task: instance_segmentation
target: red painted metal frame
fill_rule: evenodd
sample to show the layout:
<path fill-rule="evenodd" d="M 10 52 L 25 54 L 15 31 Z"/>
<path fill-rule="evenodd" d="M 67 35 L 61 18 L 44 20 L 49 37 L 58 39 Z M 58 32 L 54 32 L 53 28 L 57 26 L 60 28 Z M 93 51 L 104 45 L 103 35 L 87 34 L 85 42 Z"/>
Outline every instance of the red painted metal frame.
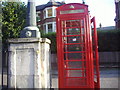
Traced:
<path fill-rule="evenodd" d="M 98 58 L 97 39 L 96 27 L 94 21 L 95 23 L 95 19 L 93 18 L 90 22 L 88 11 L 88 6 L 83 4 L 75 3 L 71 3 L 73 4 L 66 4 L 62 6 L 57 8 L 57 16 L 56 20 L 57 24 L 57 48 L 58 66 L 58 78 L 59 88 L 90 88 L 94 90 L 94 88 L 100 88 L 99 81 L 99 69 Z M 75 10 L 80 10 L 80 9 L 84 10 L 84 12 L 76 13 L 63 14 L 59 13 L 62 11 Z M 94 30 L 94 36 L 92 39 L 92 33 L 90 27 L 91 27 L 90 24 L 93 23 L 94 25 L 93 32 Z M 68 49 L 72 46 L 75 50 L 76 47 L 73 45 L 79 46 L 78 51 L 71 51 L 71 49 Z M 76 29 L 76 27 L 79 31 L 79 33 L 76 33 L 75 31 L 72 33 L 69 32 L 69 30 Z M 97 82 L 94 82 L 94 75 L 98 76 L 97 77 Z M 70 56 L 80 55 L 79 58 L 72 57 Z M 94 40 L 95 45 L 93 46 L 92 42 L 93 38 Z M 94 66 L 94 58 L 96 61 L 96 66 Z M 94 72 L 94 68 L 96 68 L 96 75 Z M 75 38 L 76 43 L 73 42 L 75 41 L 71 41 Z M 79 63 L 79 65 L 75 64 L 74 66 L 74 63 Z M 95 58 L 94 56 L 93 52 L 95 52 Z M 75 26 L 75 23 L 77 23 L 77 26 Z M 95 46 L 95 51 L 93 49 Z M 77 42 L 78 41 L 80 42 Z"/>
<path fill-rule="evenodd" d="M 97 65 L 94 65 L 94 67 L 96 71 L 93 72 L 97 72 L 95 74 L 97 78 L 97 81 L 95 83 L 95 88 L 100 88 L 100 79 L 99 66 L 99 62 L 98 49 L 98 43 L 97 34 L 96 25 L 95 18 L 94 16 L 91 20 L 91 23 L 93 23 L 93 29 L 92 27 L 93 33 L 93 46 L 95 54 L 94 61 L 95 59 L 95 64 Z"/>

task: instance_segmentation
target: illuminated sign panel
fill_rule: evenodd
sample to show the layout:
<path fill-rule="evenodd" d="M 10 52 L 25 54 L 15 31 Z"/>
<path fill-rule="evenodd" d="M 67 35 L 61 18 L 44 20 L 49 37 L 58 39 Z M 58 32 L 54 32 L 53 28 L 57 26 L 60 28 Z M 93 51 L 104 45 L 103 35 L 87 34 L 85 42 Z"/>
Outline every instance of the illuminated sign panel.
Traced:
<path fill-rule="evenodd" d="M 78 10 L 70 10 L 64 11 L 60 11 L 60 14 L 67 14 L 80 13 L 84 13 L 84 9 L 80 9 Z"/>

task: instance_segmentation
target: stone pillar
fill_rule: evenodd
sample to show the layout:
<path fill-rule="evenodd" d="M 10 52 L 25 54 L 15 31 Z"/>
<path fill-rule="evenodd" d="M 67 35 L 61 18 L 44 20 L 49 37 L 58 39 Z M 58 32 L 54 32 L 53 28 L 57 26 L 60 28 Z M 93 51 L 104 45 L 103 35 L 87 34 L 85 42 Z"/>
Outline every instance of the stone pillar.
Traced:
<path fill-rule="evenodd" d="M 50 48 L 49 43 L 50 45 L 50 40 L 49 40 L 45 38 L 20 38 L 16 39 L 10 39 L 8 40 L 9 44 L 9 61 L 8 59 L 9 66 L 8 77 L 9 79 L 8 84 L 8 88 L 50 88 L 50 69 L 49 64 L 50 66 L 49 60 Z"/>
<path fill-rule="evenodd" d="M 36 11 L 35 0 L 28 0 L 27 11 L 26 15 L 27 13 L 26 18 L 26 26 L 20 33 L 20 37 L 23 38 L 32 38 L 30 37 L 36 38 L 34 37 L 39 38 L 40 38 L 40 34 L 39 30 L 36 25 Z"/>

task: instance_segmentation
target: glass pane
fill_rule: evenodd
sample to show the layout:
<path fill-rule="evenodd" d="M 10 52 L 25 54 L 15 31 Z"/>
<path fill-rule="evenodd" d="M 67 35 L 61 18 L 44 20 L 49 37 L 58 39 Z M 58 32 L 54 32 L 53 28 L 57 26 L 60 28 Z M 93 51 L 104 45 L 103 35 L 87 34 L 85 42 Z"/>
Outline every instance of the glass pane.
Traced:
<path fill-rule="evenodd" d="M 70 61 L 65 63 L 68 69 L 69 67 L 70 69 L 73 68 L 83 68 L 82 65 L 84 61 Z"/>
<path fill-rule="evenodd" d="M 70 10 L 64 11 L 60 11 L 60 14 L 67 14 L 80 13 L 84 13 L 84 9 L 80 9 L 78 10 Z"/>
<path fill-rule="evenodd" d="M 67 45 L 63 46 L 65 47 L 65 52 L 78 51 L 83 51 L 83 49 L 84 45 L 77 44 L 75 45 Z"/>
<path fill-rule="evenodd" d="M 48 9 L 47 8 L 48 13 L 48 17 L 52 17 L 52 8 Z"/>
<path fill-rule="evenodd" d="M 85 31 L 83 27 L 81 30 L 81 34 L 85 34 Z"/>
<path fill-rule="evenodd" d="M 84 26 L 84 20 L 81 20 L 81 26 Z"/>
<path fill-rule="evenodd" d="M 85 33 L 84 28 L 79 29 L 81 28 L 69 28 L 67 29 L 63 29 L 63 35 L 82 35 L 80 34 L 84 35 Z"/>
<path fill-rule="evenodd" d="M 54 8 L 54 16 L 56 16 L 56 8 Z"/>
<path fill-rule="evenodd" d="M 87 85 L 87 81 L 86 78 L 67 78 L 69 79 L 65 79 L 65 83 L 66 81 L 65 85 L 68 86 L 83 86 Z"/>
<path fill-rule="evenodd" d="M 64 60 L 81 60 L 85 58 L 85 53 L 65 53 L 64 56 Z"/>
<path fill-rule="evenodd" d="M 65 21 L 62 21 L 62 34 L 65 35 L 80 35 L 83 34 L 81 35 L 85 34 L 84 27 L 84 20 L 69 20 Z"/>
<path fill-rule="evenodd" d="M 52 32 L 52 24 L 48 24 L 48 32 Z"/>
<path fill-rule="evenodd" d="M 66 23 L 66 27 L 80 27 L 80 20 L 67 20 Z"/>
<path fill-rule="evenodd" d="M 82 70 L 66 70 L 66 76 L 69 77 L 83 77 L 82 74 Z"/>
<path fill-rule="evenodd" d="M 66 27 L 66 21 L 62 21 L 62 27 Z"/>
<path fill-rule="evenodd" d="M 83 43 L 84 41 L 84 36 L 79 37 L 81 36 L 72 36 L 70 37 L 64 37 L 63 39 L 64 43 Z"/>
<path fill-rule="evenodd" d="M 79 35 L 80 33 L 80 29 L 78 28 L 70 28 L 68 29 L 67 30 L 67 35 Z"/>

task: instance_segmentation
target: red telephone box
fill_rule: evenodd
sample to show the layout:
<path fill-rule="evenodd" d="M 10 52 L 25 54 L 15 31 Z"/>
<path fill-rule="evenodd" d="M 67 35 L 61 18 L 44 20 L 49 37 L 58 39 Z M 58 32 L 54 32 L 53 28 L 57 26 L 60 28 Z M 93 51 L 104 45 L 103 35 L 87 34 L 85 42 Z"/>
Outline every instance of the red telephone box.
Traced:
<path fill-rule="evenodd" d="M 90 20 L 89 17 L 88 6 L 83 4 L 77 3 L 74 3 L 70 4 L 66 4 L 57 8 L 57 17 L 56 22 L 57 20 L 57 47 L 58 65 L 58 74 L 59 88 L 92 88 L 92 89 L 96 88 L 100 88 L 99 75 L 98 53 L 97 38 L 96 28 L 95 23 L 95 18 L 94 18 Z M 91 28 L 91 23 L 93 24 L 93 28 Z"/>

